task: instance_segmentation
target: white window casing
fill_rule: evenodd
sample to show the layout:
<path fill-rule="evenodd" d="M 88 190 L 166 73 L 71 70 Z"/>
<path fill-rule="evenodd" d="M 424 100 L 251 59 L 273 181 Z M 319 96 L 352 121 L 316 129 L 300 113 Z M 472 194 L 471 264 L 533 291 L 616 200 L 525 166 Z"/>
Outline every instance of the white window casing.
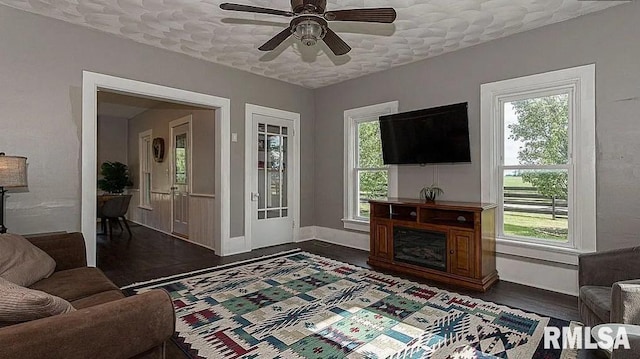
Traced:
<path fill-rule="evenodd" d="M 579 253 L 593 252 L 596 248 L 596 171 L 595 118 L 595 64 L 582 66 L 496 82 L 481 85 L 481 202 L 497 203 L 499 205 L 496 217 L 497 252 L 520 256 L 576 265 Z M 565 165 L 533 166 L 540 169 L 560 169 L 568 171 L 569 190 L 568 203 L 569 210 L 568 229 L 569 241 L 556 243 L 547 240 L 525 241 L 502 235 L 503 169 L 528 169 L 532 166 L 510 166 L 502 165 L 504 128 L 503 119 L 504 103 L 539 96 L 549 96 L 557 94 L 569 94 L 569 162 Z"/>
<path fill-rule="evenodd" d="M 389 102 L 347 110 L 344 113 L 344 195 L 343 199 L 344 203 L 343 223 L 345 229 L 360 231 L 365 232 L 369 232 L 369 219 L 358 216 L 358 207 L 359 195 L 357 174 L 361 171 L 372 170 L 388 170 L 388 191 L 389 197 L 397 197 L 397 166 L 386 166 L 382 168 L 357 168 L 357 152 L 358 148 L 357 143 L 358 140 L 357 135 L 358 124 L 373 121 L 378 121 L 380 116 L 398 113 L 398 101 Z"/>

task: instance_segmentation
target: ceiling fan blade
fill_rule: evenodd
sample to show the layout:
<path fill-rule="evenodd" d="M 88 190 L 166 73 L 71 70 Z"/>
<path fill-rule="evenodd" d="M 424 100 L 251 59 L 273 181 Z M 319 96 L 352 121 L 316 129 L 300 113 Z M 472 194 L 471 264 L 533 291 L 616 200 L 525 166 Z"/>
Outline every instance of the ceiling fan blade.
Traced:
<path fill-rule="evenodd" d="M 339 56 L 344 55 L 351 51 L 351 47 L 346 43 L 332 30 L 328 28 L 324 38 L 323 39 L 326 44 L 331 50 L 335 55 Z"/>
<path fill-rule="evenodd" d="M 220 5 L 220 9 L 226 10 L 256 13 L 275 15 L 283 16 L 287 17 L 291 17 L 295 15 L 293 12 L 274 9 L 267 8 L 257 7 L 246 5 L 228 3 L 224 3 Z"/>
<path fill-rule="evenodd" d="M 290 24 L 285 22 L 280 22 L 260 20 L 247 19 L 233 18 L 223 18 L 219 21 L 225 24 L 248 25 L 266 26 L 270 26 L 279 28 L 286 27 L 290 26 Z"/>
<path fill-rule="evenodd" d="M 349 21 L 366 22 L 389 23 L 393 23 L 397 16 L 395 9 L 391 8 L 366 8 L 364 9 L 355 9 L 331 11 L 325 13 L 324 18 L 329 21 Z"/>
<path fill-rule="evenodd" d="M 284 30 L 275 36 L 260 47 L 259 46 L 259 50 L 264 51 L 271 51 L 278 47 L 279 45 L 292 35 L 291 29 L 289 28 L 285 28 Z"/>

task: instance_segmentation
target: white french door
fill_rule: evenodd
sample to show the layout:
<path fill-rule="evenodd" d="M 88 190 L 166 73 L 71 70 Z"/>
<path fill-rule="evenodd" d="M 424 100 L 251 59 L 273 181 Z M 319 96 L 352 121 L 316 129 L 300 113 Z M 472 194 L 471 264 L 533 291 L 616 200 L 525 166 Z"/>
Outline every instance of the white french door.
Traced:
<path fill-rule="evenodd" d="M 297 215 L 296 172 L 296 147 L 298 143 L 295 139 L 295 120 L 281 116 L 275 116 L 247 112 L 251 119 L 246 123 L 252 127 L 245 130 L 250 131 L 251 144 L 246 147 L 251 154 L 251 167 L 247 175 L 251 175 L 248 211 L 250 218 L 248 218 L 250 231 L 250 245 L 252 249 L 293 242 L 294 236 L 295 219 Z"/>

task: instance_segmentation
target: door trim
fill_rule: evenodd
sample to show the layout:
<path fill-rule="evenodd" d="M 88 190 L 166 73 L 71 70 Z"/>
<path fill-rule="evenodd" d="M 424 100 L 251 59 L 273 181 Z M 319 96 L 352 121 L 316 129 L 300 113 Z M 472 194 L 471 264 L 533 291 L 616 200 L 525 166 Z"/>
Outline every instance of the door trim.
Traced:
<path fill-rule="evenodd" d="M 192 176 L 193 170 L 192 166 L 193 150 L 193 135 L 192 114 L 188 115 L 169 122 L 169 134 L 170 138 L 169 153 L 170 184 L 173 188 L 173 178 L 175 170 L 174 154 L 175 152 L 174 147 L 174 128 L 188 123 L 189 130 L 188 141 L 189 150 L 188 163 L 188 179 L 189 195 L 193 189 L 192 182 Z M 172 189 L 171 192 L 171 209 L 170 232 L 184 239 L 182 235 L 175 233 L 174 226 L 175 222 L 174 213 L 174 194 Z M 189 230 L 191 229 L 190 222 L 191 213 L 189 210 Z M 187 238 L 190 238 L 189 233 L 187 233 Z"/>
<path fill-rule="evenodd" d="M 294 243 L 298 239 L 300 227 L 300 120 L 300 114 L 292 112 L 250 104 L 245 104 L 245 158 L 244 213 L 244 250 L 241 252 L 247 252 L 252 250 L 251 225 L 252 206 L 251 197 L 247 194 L 251 192 L 252 180 L 251 174 L 254 166 L 252 159 L 253 153 L 252 154 L 253 114 L 269 116 L 293 121 L 293 162 L 294 166 L 293 177 L 293 197 L 291 203 L 293 206 L 291 213 L 293 214 L 293 237 Z"/>
<path fill-rule="evenodd" d="M 96 229 L 95 220 L 96 216 L 97 148 L 97 90 L 107 90 L 127 94 L 154 98 L 215 109 L 215 151 L 214 155 L 216 160 L 215 172 L 216 182 L 215 188 L 217 201 L 215 207 L 217 215 L 213 218 L 217 229 L 214 240 L 214 251 L 220 255 L 227 255 L 230 236 L 230 214 L 231 210 L 230 197 L 230 139 L 231 135 L 230 122 L 230 99 L 154 84 L 111 76 L 83 70 L 82 97 L 82 182 L 81 209 L 81 230 L 85 238 L 88 264 L 92 266 L 96 266 Z"/>

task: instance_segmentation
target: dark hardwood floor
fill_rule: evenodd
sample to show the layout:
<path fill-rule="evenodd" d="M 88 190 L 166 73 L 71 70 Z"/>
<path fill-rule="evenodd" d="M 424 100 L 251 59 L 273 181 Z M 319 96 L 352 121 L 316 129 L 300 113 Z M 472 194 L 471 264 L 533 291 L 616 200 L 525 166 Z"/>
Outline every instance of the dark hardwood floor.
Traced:
<path fill-rule="evenodd" d="M 121 236 L 116 235 L 111 239 L 103 235 L 98 236 L 97 259 L 98 265 L 113 282 L 120 286 L 153 279 L 277 253 L 287 250 L 298 248 L 308 252 L 367 268 L 372 268 L 366 263 L 369 252 L 314 240 L 265 248 L 237 255 L 225 257 L 217 256 L 210 250 L 138 225 L 131 223 L 132 238 L 128 239 L 126 233 Z M 455 287 L 451 287 L 419 278 L 386 272 L 408 279 L 477 298 L 568 321 L 579 320 L 576 297 L 557 293 L 513 283 L 501 281 L 484 293 L 473 292 Z M 172 357 L 181 357 L 176 348 L 171 348 Z"/>

